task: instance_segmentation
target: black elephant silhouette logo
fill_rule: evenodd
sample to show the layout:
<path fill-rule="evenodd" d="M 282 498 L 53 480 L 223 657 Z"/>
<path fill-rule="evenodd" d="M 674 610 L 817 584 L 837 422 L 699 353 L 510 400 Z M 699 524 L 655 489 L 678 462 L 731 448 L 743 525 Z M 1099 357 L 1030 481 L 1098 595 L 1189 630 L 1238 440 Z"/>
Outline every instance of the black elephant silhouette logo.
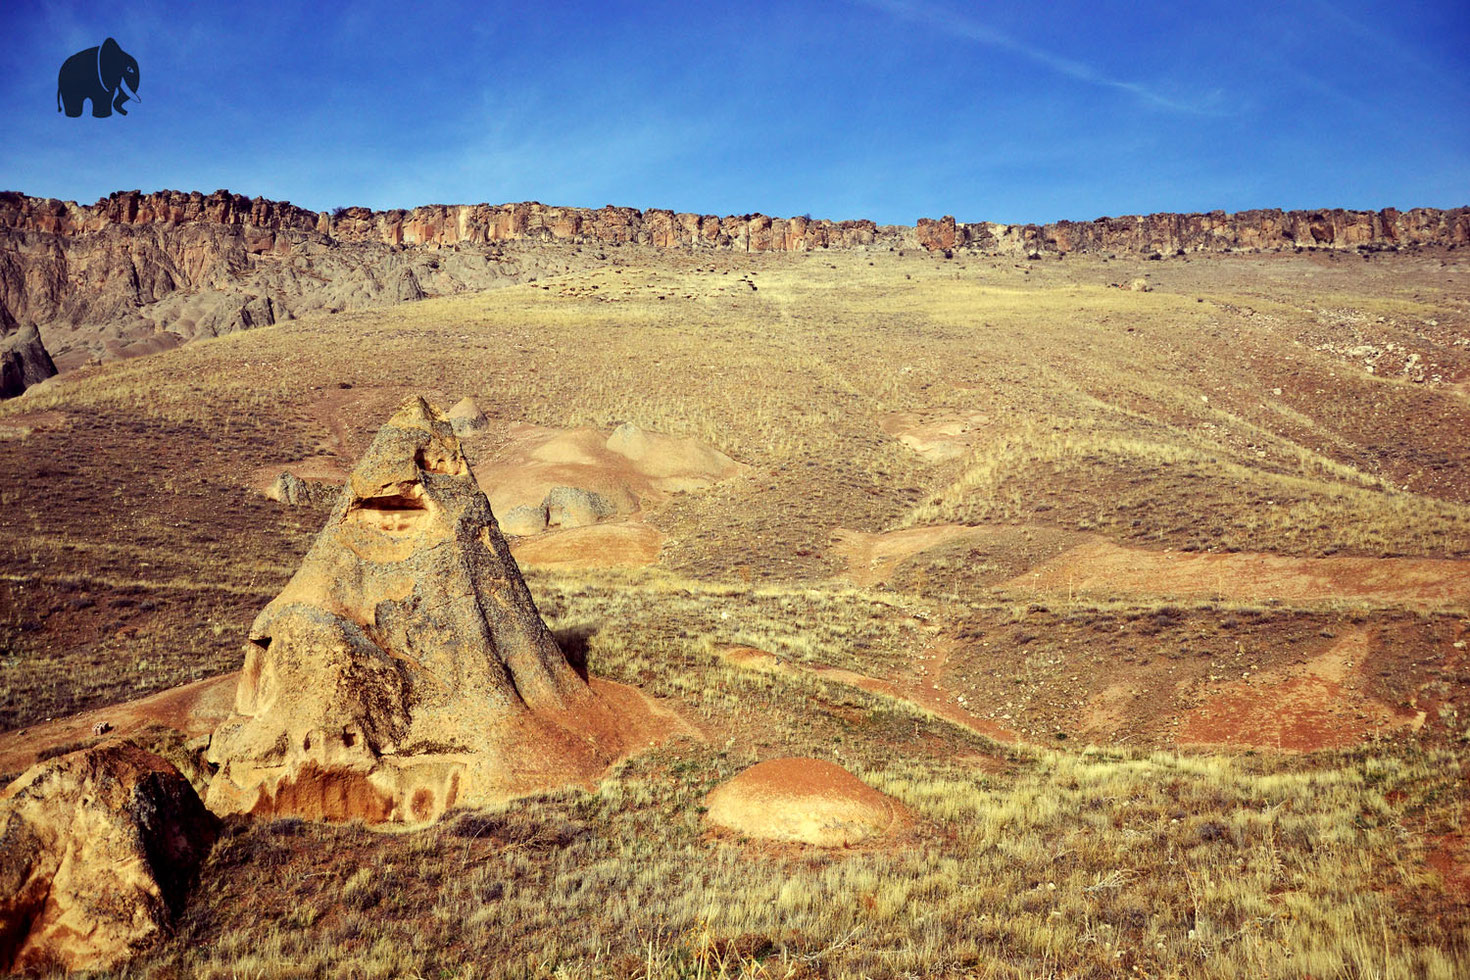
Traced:
<path fill-rule="evenodd" d="M 57 98 L 59 113 L 64 106 L 67 117 L 81 117 L 85 100 L 91 99 L 93 116 L 99 118 L 109 117 L 114 109 L 123 116 L 128 114 L 122 105 L 129 100 L 142 103 L 137 91 L 139 80 L 139 67 L 136 59 L 126 53 L 113 38 L 108 37 L 102 45 L 77 52 L 64 62 L 59 72 Z"/>

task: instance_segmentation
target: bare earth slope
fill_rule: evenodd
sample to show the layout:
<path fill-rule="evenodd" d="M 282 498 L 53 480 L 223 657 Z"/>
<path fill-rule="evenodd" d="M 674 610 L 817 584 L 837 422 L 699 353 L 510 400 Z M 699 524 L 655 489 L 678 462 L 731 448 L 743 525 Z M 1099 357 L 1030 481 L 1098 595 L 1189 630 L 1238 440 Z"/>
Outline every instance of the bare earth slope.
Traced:
<path fill-rule="evenodd" d="M 1354 975 L 1457 976 L 1466 964 L 1465 750 L 1470 638 L 1470 250 L 1042 257 L 909 249 L 768 254 L 626 248 L 616 264 L 588 264 L 501 289 L 299 319 L 61 374 L 0 408 L 0 759 L 41 751 L 45 722 L 235 670 L 248 621 L 286 584 L 327 513 L 264 499 L 260 474 L 306 460 L 318 475 L 345 474 L 389 411 L 412 394 L 449 404 L 472 395 L 489 422 L 463 449 L 481 481 L 535 482 L 515 433 L 614 431 L 624 423 L 719 451 L 740 467 L 725 479 L 647 496 L 639 510 L 510 542 L 537 605 L 564 650 L 586 656 L 596 673 L 677 705 L 708 741 L 663 747 L 619 768 L 594 792 L 556 794 L 392 843 L 338 829 L 240 828 L 221 845 L 180 938 L 153 961 L 163 973 L 252 972 L 264 947 L 306 973 L 424 974 L 494 957 L 487 974 L 547 972 L 560 962 L 627 977 L 666 953 L 809 963 L 829 975 L 1006 975 Z M 794 756 L 831 760 L 904 807 L 914 824 L 891 843 L 825 855 L 711 834 L 698 809 L 712 787 L 759 761 Z M 568 915 L 599 927 L 569 936 Z"/>

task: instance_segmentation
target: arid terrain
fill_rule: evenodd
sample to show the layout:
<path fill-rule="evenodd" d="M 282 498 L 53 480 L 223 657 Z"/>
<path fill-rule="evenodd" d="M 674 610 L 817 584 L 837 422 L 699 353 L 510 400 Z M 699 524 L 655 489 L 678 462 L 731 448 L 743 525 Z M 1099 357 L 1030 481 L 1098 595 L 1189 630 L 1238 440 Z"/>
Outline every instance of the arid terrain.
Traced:
<path fill-rule="evenodd" d="M 163 752 L 202 788 L 210 775 L 196 742 L 227 711 L 250 621 L 291 579 L 331 509 L 331 496 L 295 507 L 264 495 L 280 471 L 338 486 L 404 399 L 420 395 L 445 409 L 470 396 L 487 420 L 462 448 L 503 524 L 541 616 L 592 675 L 630 687 L 687 723 L 689 732 L 621 762 L 605 777 L 391 834 L 349 823 L 228 817 L 172 935 L 129 967 L 128 976 L 281 977 L 1464 977 L 1470 960 L 1470 248 L 1293 248 L 1262 252 L 979 250 L 952 223 L 929 227 L 927 246 L 774 251 L 537 242 L 535 270 L 397 305 L 318 303 L 278 322 L 100 364 L 79 339 L 61 374 L 0 405 L 0 778 L 11 782 L 34 760 L 93 744 L 98 721 Z M 754 841 L 705 821 L 706 793 L 755 763 L 791 755 L 832 760 L 897 802 L 905 816 L 890 834 L 835 847 Z M 607 506 L 591 521 L 558 520 L 547 488 L 582 487 Z M 506 516 L 518 507 L 537 521 L 517 535 Z"/>

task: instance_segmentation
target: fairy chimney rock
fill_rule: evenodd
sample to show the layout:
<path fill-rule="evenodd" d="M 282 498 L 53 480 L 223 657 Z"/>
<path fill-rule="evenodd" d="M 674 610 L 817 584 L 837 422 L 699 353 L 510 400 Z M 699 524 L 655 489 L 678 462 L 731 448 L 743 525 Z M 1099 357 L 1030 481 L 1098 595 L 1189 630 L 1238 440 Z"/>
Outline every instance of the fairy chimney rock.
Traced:
<path fill-rule="evenodd" d="M 325 526 L 287 586 L 259 615 L 251 628 L 233 715 L 213 735 L 209 758 L 220 767 L 208 790 L 207 804 L 218 813 L 293 814 L 310 818 L 408 822 L 431 820 L 453 805 L 473 805 L 590 775 L 616 750 L 617 720 L 568 661 L 543 622 L 446 416 L 419 399 L 410 400 L 381 429 L 341 492 Z"/>

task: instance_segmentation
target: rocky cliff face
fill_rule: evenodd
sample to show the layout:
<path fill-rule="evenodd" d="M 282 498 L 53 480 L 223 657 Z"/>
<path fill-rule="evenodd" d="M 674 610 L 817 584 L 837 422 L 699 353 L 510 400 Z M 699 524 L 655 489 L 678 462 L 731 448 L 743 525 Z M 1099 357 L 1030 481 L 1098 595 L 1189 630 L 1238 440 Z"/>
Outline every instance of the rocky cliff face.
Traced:
<path fill-rule="evenodd" d="M 268 324 L 305 313 L 357 308 L 512 283 L 601 261 L 591 250 L 624 245 L 775 253 L 827 249 L 966 249 L 1000 254 L 1155 253 L 1319 247 L 1389 247 L 1470 244 L 1470 208 L 1364 212 L 1338 210 L 1146 215 L 1038 225 L 1015 225 L 922 218 L 913 227 L 766 215 L 718 216 L 608 206 L 596 209 L 546 206 L 538 203 L 443 205 L 386 211 L 347 207 L 330 213 L 219 191 L 210 193 L 120 191 L 90 206 L 0 191 L 0 337 L 34 323 L 57 368 L 64 371 L 93 360 L 153 353 L 188 340 Z"/>
<path fill-rule="evenodd" d="M 1308 247 L 1341 248 L 1470 244 L 1470 208 L 1442 209 L 1419 208 L 1403 211 L 1390 208 L 1374 212 L 1337 209 L 1310 211 L 1257 210 L 1232 213 L 1178 214 L 1164 213 L 1139 216 L 1105 217 L 1088 222 L 1066 221 L 1042 225 L 963 224 L 948 216 L 938 220 L 920 219 L 914 232 L 919 244 L 932 250 L 961 247 L 1004 253 L 1143 253 L 1214 252 Z"/>

